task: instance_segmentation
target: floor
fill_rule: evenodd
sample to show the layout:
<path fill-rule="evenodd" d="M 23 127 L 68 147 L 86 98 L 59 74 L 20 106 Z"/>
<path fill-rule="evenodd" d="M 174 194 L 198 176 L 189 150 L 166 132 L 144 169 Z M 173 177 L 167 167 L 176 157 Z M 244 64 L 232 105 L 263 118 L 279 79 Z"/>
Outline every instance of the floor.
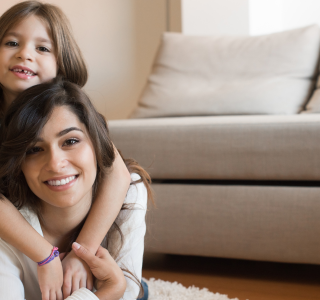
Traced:
<path fill-rule="evenodd" d="M 146 253 L 144 259 L 143 276 L 148 279 L 152 277 L 168 281 L 177 281 L 186 286 L 194 285 L 201 288 L 205 287 L 214 293 L 227 294 L 229 298 L 237 298 L 241 300 L 311 300 L 320 299 L 320 265 L 289 264 L 226 259 L 185 256 L 156 254 L 152 253 Z"/>

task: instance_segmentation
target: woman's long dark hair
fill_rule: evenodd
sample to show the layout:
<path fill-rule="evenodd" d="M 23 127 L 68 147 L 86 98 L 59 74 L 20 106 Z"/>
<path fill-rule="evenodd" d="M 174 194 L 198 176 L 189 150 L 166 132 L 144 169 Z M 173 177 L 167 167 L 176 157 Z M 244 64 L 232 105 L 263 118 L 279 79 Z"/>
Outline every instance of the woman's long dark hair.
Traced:
<path fill-rule="evenodd" d="M 60 78 L 56 78 L 51 82 L 34 86 L 21 93 L 17 98 L 10 106 L 0 127 L 0 193 L 6 197 L 19 209 L 25 206 L 30 207 L 41 218 L 41 211 L 40 200 L 30 189 L 27 183 L 21 168 L 22 163 L 25 158 L 27 150 L 34 145 L 42 130 L 49 119 L 55 107 L 60 106 L 67 106 L 79 119 L 86 127 L 95 151 L 97 163 L 97 172 L 96 179 L 93 186 L 93 202 L 95 199 L 97 191 L 103 179 L 112 165 L 115 158 L 115 150 L 110 138 L 105 118 L 97 112 L 86 94 L 75 84 L 64 80 Z M 153 201 L 152 194 L 150 187 L 151 180 L 148 174 L 138 163 L 131 159 L 124 159 L 126 165 L 130 173 L 135 173 L 139 174 L 141 179 L 130 184 L 135 184 L 139 182 L 143 182 L 147 189 L 149 198 Z M 114 222 L 109 232 L 116 232 L 121 240 L 120 246 L 111 254 L 116 261 L 123 244 L 123 235 L 117 222 Z M 83 220 L 70 236 L 70 246 L 80 232 L 85 220 Z M 137 282 L 141 288 L 141 286 L 136 277 L 127 269 L 122 270 L 131 275 L 129 277 Z M 127 204 L 122 206 L 122 210 L 130 210 L 133 205 Z M 105 243 L 107 248 L 110 234 L 107 234 Z"/>

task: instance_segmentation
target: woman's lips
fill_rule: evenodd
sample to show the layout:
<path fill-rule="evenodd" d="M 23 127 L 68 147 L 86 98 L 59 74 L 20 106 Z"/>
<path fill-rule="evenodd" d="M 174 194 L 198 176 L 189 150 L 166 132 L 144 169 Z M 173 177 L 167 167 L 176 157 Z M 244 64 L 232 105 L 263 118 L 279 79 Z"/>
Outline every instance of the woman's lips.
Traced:
<path fill-rule="evenodd" d="M 72 187 L 76 182 L 79 176 L 80 175 L 71 176 L 72 177 L 74 177 L 74 179 L 70 180 L 64 184 L 62 185 L 53 185 L 56 180 L 52 180 L 46 181 L 44 182 L 49 189 L 53 191 L 64 191 Z M 61 179 L 63 180 L 59 180 L 60 182 L 66 179 Z M 67 178 L 70 178 L 70 176 L 69 177 L 65 177 Z M 49 183 L 50 181 L 50 185 Z"/>

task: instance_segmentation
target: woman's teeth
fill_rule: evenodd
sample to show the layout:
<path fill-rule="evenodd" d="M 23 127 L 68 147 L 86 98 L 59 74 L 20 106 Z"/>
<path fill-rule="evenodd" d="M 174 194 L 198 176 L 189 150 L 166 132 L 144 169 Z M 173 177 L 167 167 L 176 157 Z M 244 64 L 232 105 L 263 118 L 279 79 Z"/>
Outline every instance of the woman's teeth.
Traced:
<path fill-rule="evenodd" d="M 71 176 L 64 179 L 60 180 L 53 180 L 47 181 L 49 185 L 54 186 L 59 186 L 67 184 L 71 181 L 75 179 L 77 177 L 75 176 Z"/>
<path fill-rule="evenodd" d="M 20 69 L 13 69 L 14 72 L 18 72 L 23 73 L 27 75 L 34 76 L 35 74 L 29 71 Z"/>

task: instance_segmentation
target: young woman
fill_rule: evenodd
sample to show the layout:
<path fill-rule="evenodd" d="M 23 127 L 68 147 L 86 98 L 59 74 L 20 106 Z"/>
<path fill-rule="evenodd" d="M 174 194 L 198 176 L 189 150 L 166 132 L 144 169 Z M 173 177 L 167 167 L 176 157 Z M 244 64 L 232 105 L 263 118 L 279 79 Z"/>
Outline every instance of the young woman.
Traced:
<path fill-rule="evenodd" d="M 69 252 L 81 229 L 92 206 L 97 198 L 97 191 L 109 175 L 109 171 L 115 158 L 115 151 L 108 134 L 108 130 L 104 118 L 96 112 L 90 101 L 77 85 L 57 79 L 52 83 L 41 84 L 30 88 L 18 96 L 9 108 L 2 124 L 0 156 L 0 192 L 14 204 L 31 226 L 51 244 L 58 247 L 61 252 Z M 131 175 L 132 181 L 121 211 L 105 238 L 103 243 L 123 271 L 127 281 L 127 288 L 123 299 L 137 299 L 139 292 L 141 279 L 143 248 L 144 250 L 145 217 L 148 194 L 150 195 L 149 176 L 134 160 L 124 160 Z M 41 299 L 41 295 L 37 280 L 37 264 L 17 249 L 0 239 L 0 298 L 8 300 Z M 82 294 L 83 288 L 77 291 L 79 299 L 91 299 Z M 111 296 L 98 294 L 99 300 Z"/>
<path fill-rule="evenodd" d="M 83 87 L 87 80 L 87 69 L 80 50 L 74 38 L 66 17 L 58 7 L 36 1 L 25 1 L 15 5 L 5 12 L 0 18 L 0 120 L 11 104 L 20 93 L 32 86 L 49 81 L 59 75 Z M 130 184 L 130 175 L 120 155 L 116 154 L 113 164 L 108 176 L 100 186 L 97 198 L 79 236 L 77 241 L 87 247 L 92 253 L 96 252 L 103 238 L 118 214 Z M 61 286 L 63 285 L 63 293 L 65 297 L 80 287 L 92 288 L 92 275 L 87 266 L 72 252 L 63 261 L 63 273 L 61 264 L 56 260 L 48 264 L 38 267 L 39 282 L 44 300 L 62 300 Z M 0 237 L 24 253 L 35 262 L 43 261 L 49 255 L 53 246 L 29 226 L 9 200 L 3 198 L 0 202 Z M 53 299 L 51 295 L 55 295 Z"/>

